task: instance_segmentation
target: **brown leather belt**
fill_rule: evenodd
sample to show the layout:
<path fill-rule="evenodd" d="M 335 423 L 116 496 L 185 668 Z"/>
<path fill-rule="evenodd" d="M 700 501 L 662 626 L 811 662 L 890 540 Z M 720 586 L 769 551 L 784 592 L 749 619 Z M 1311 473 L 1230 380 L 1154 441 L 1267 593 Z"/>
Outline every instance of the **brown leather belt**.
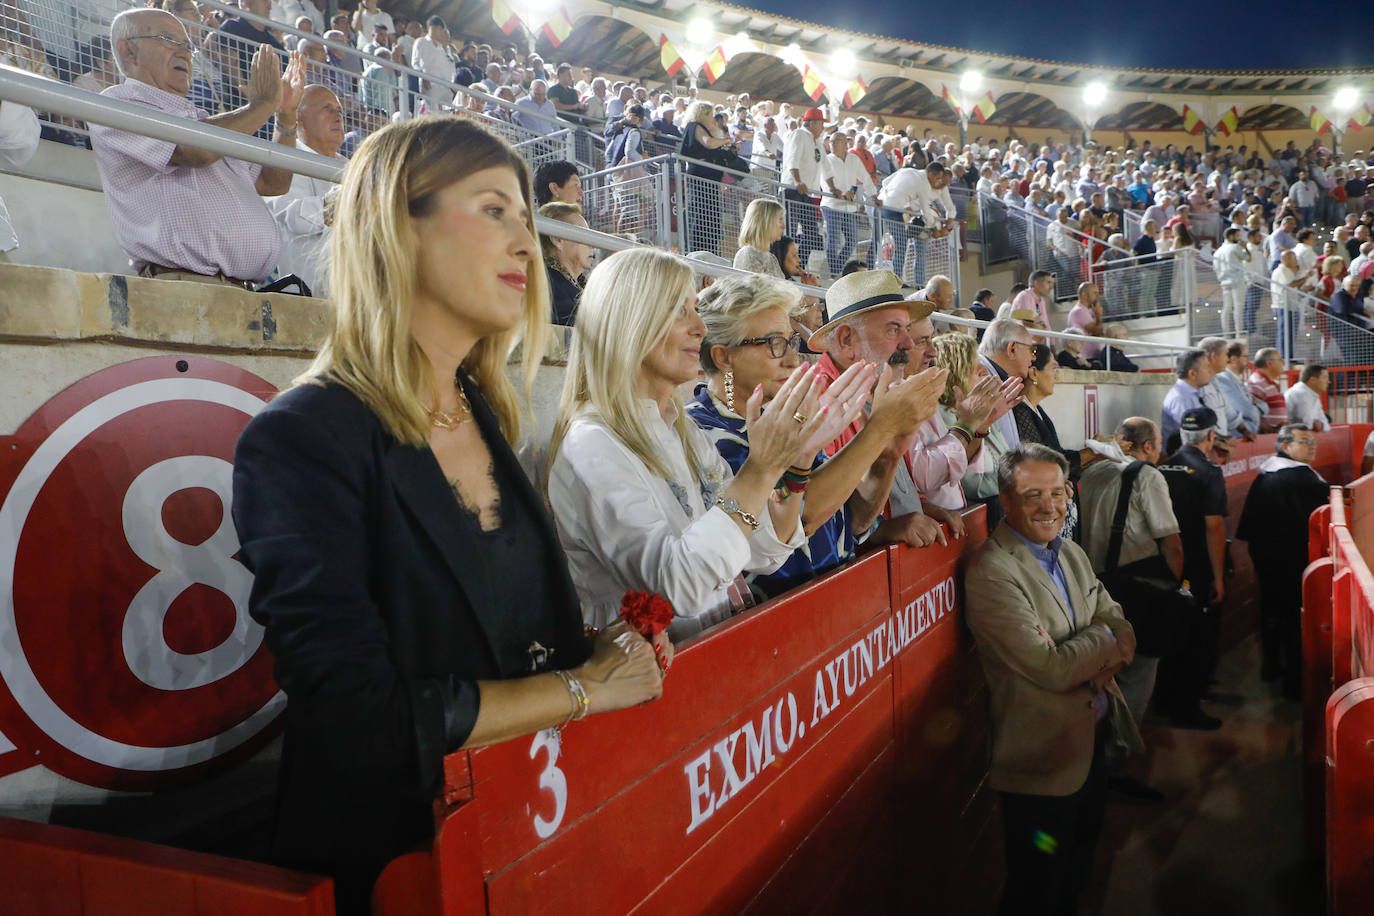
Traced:
<path fill-rule="evenodd" d="M 258 285 L 253 281 L 229 277 L 221 272 L 210 275 L 202 274 L 181 268 L 169 267 L 149 263 L 144 265 L 139 271 L 139 276 L 153 278 L 163 275 L 178 275 L 185 278 L 200 278 L 233 286 L 249 291 L 256 291 Z M 166 279 L 177 279 L 177 276 L 167 276 Z"/>

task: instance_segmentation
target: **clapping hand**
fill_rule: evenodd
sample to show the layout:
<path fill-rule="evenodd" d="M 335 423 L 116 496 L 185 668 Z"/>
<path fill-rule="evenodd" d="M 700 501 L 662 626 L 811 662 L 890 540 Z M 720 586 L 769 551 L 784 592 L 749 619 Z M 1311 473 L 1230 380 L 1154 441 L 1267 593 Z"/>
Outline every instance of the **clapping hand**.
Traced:
<path fill-rule="evenodd" d="M 948 373 L 946 369 L 933 366 L 900 381 L 893 381 L 894 369 L 889 363 L 883 366 L 875 391 L 872 420 L 884 424 L 895 439 L 912 435 L 921 424 L 936 412 L 939 395 L 943 392 Z"/>
<path fill-rule="evenodd" d="M 251 105 L 271 106 L 274 111 L 281 110 L 281 105 L 283 90 L 283 81 L 277 52 L 270 44 L 261 44 L 253 55 L 250 63 L 249 78 L 245 93 Z"/>
<path fill-rule="evenodd" d="M 980 430 L 988 423 L 991 413 L 999 400 L 1003 400 L 1003 396 L 995 377 L 986 374 L 974 384 L 967 394 L 958 386 L 954 386 L 955 414 L 958 421 L 971 430 Z"/>
<path fill-rule="evenodd" d="M 293 123 L 305 85 L 304 58 L 300 50 L 290 52 L 287 65 L 280 79 L 280 100 L 278 105 L 277 113 Z"/>
<path fill-rule="evenodd" d="M 795 369 L 764 412 L 762 386 L 757 386 L 746 404 L 746 426 L 750 446 L 749 459 L 768 471 L 770 477 L 779 476 L 801 456 L 807 455 L 803 449 L 819 437 L 828 421 L 831 409 L 819 403 L 825 380 L 816 374 L 814 365 L 806 364 Z M 815 455 L 814 449 L 803 460 L 803 465 L 809 468 Z"/>
<path fill-rule="evenodd" d="M 862 413 L 876 374 L 876 368 L 871 363 L 857 362 L 849 367 L 824 389 L 818 403 L 825 409 L 825 420 L 817 427 L 814 436 L 802 446 L 792 465 L 801 468 L 807 468 L 811 466 L 817 453 L 832 442 Z"/>
<path fill-rule="evenodd" d="M 1000 387 L 1000 398 L 996 399 L 987 421 L 989 425 L 995 423 L 1022 401 L 1021 393 L 1024 386 L 1024 379 L 1012 377 L 1002 383 Z"/>

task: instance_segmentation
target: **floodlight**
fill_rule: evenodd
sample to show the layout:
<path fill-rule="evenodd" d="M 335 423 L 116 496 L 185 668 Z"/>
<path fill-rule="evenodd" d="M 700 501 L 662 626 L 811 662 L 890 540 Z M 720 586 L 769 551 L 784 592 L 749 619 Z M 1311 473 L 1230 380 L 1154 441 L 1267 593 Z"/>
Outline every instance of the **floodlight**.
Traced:
<path fill-rule="evenodd" d="M 1358 94 L 1354 88 L 1346 86 L 1337 90 L 1333 102 L 1334 108 L 1342 112 L 1348 112 L 1354 109 L 1358 102 Z"/>
<path fill-rule="evenodd" d="M 706 46 L 711 42 L 714 36 L 714 27 L 709 19 L 699 17 L 693 20 L 688 24 L 686 34 L 689 43 L 699 46 Z"/>
<path fill-rule="evenodd" d="M 830 59 L 831 66 L 837 75 L 844 76 L 852 75 L 857 70 L 857 59 L 855 53 L 849 48 L 840 47 L 833 52 Z"/>
<path fill-rule="evenodd" d="M 1083 90 L 1083 98 L 1085 103 L 1090 107 L 1098 107 L 1105 101 L 1107 94 L 1107 86 L 1102 81 L 1095 81 L 1086 85 Z"/>
<path fill-rule="evenodd" d="M 959 83 L 960 89 L 966 93 L 974 92 L 981 88 L 982 82 L 982 74 L 977 71 L 970 70 L 963 73 L 960 78 Z"/>

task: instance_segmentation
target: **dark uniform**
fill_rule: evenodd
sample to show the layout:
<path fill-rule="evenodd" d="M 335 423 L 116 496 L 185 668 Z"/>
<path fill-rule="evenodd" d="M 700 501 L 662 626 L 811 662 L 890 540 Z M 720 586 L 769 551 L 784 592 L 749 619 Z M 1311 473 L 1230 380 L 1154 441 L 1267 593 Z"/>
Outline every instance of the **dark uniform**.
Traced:
<path fill-rule="evenodd" d="M 1196 447 L 1187 444 L 1157 466 L 1165 478 L 1179 526 L 1184 557 L 1183 577 L 1194 597 L 1197 614 L 1176 651 L 1162 658 L 1155 694 L 1157 708 L 1177 723 L 1217 727 L 1218 721 L 1204 715 L 1199 705 L 1216 665 L 1220 639 L 1219 606 L 1209 602 L 1214 581 L 1207 545 L 1206 518 L 1227 515 L 1227 500 L 1223 472 Z M 1215 413 L 1207 408 L 1195 408 L 1185 413 L 1180 428 L 1200 431 L 1216 426 Z"/>
<path fill-rule="evenodd" d="M 1251 485 L 1236 532 L 1237 539 L 1246 540 L 1260 588 L 1262 675 L 1268 681 L 1282 674 L 1286 694 L 1293 699 L 1300 697 L 1302 576 L 1308 561 L 1308 520 L 1313 510 L 1329 501 L 1330 485 L 1309 466 L 1276 455 Z"/>

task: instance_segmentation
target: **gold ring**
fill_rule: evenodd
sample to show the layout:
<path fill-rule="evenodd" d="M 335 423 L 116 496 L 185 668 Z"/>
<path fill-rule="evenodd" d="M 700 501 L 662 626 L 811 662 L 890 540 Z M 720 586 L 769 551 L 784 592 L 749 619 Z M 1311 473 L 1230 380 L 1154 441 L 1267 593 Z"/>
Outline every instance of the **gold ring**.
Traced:
<path fill-rule="evenodd" d="M 807 417 L 799 412 L 794 413 L 792 418 L 799 424 L 803 424 L 807 421 Z"/>

